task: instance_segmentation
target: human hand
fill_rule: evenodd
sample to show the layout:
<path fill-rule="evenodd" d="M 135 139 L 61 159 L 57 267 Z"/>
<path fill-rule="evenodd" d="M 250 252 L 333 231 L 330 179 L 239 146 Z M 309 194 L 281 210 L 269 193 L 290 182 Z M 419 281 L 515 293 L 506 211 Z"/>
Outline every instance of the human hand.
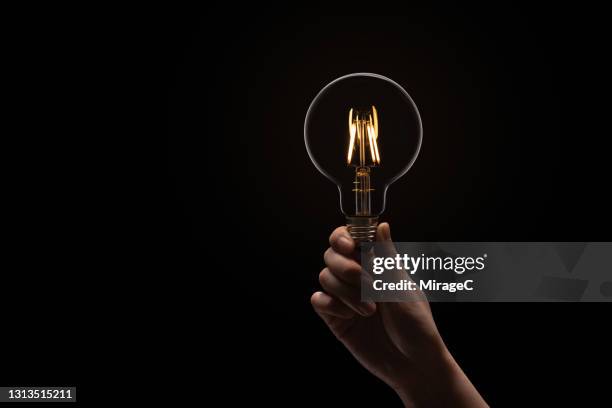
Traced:
<path fill-rule="evenodd" d="M 339 227 L 330 236 L 330 247 L 323 256 L 327 266 L 319 273 L 319 280 L 325 292 L 315 292 L 310 299 L 313 307 L 332 332 L 364 367 L 395 390 L 407 407 L 428 406 L 483 407 L 487 405 L 448 351 L 437 329 L 427 300 L 387 303 L 362 302 L 360 286 L 362 275 L 361 267 L 357 261 L 358 257 L 356 245 L 345 227 Z M 388 223 L 382 223 L 377 227 L 376 240 L 380 242 L 379 250 L 391 257 L 395 252 Z"/>

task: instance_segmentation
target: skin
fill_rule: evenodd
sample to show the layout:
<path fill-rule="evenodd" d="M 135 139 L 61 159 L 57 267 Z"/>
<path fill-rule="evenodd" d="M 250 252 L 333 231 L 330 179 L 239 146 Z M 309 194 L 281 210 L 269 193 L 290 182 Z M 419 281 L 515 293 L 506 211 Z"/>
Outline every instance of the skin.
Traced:
<path fill-rule="evenodd" d="M 434 321 L 429 304 L 426 300 L 392 303 L 361 302 L 360 287 L 361 269 L 355 243 L 345 227 L 339 227 L 329 236 L 330 248 L 323 254 L 326 266 L 319 274 L 319 281 L 324 291 L 314 293 L 310 299 L 315 310 L 336 337 L 366 369 L 394 389 L 406 407 L 484 407 L 488 406 L 451 355 L 442 339 Z M 396 252 L 391 239 L 390 228 L 386 222 L 378 226 L 376 240 L 382 243 L 379 256 L 394 256 Z"/>

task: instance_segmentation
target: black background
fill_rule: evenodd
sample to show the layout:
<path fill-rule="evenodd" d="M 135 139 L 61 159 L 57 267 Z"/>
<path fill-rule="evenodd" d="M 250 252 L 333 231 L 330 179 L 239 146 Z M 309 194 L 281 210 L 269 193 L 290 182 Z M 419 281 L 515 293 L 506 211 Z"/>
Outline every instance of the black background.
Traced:
<path fill-rule="evenodd" d="M 4 317 L 12 325 L 2 335 L 5 354 L 1 367 L 3 384 L 78 385 L 82 401 L 111 398 L 102 392 L 108 384 L 136 384 L 150 394 L 170 396 L 219 397 L 228 404 L 261 402 L 276 405 L 398 406 L 399 400 L 387 387 L 362 369 L 332 336 L 310 307 L 329 233 L 343 222 L 335 187 L 312 167 L 303 144 L 303 121 L 309 102 L 326 83 L 349 72 L 369 71 L 388 76 L 404 86 L 418 105 L 425 128 L 422 151 L 410 172 L 390 188 L 384 220 L 389 221 L 395 241 L 610 241 L 607 78 L 605 29 L 592 10 L 523 7 L 406 7 L 390 16 L 311 16 L 238 15 L 190 10 L 117 10 L 101 17 L 90 11 L 75 19 L 61 9 L 57 16 L 25 14 L 10 37 L 11 107 L 5 114 L 19 130 L 6 139 L 6 195 L 9 245 L 2 303 Z M 434 317 L 450 350 L 487 401 L 496 406 L 573 403 L 596 406 L 606 380 L 595 372 L 609 368 L 608 304 L 496 304 L 432 304 Z M 125 389 L 116 392 L 139 399 L 140 395 Z"/>
<path fill-rule="evenodd" d="M 579 33 L 569 15 L 507 8 L 498 10 L 475 9 L 411 10 L 407 16 L 251 18 L 231 17 L 212 27 L 206 19 L 191 22 L 179 19 L 182 33 L 173 39 L 176 67 L 170 74 L 168 135 L 171 181 L 176 187 L 174 247 L 186 270 L 203 278 L 201 298 L 213 310 L 221 307 L 221 341 L 227 353 L 226 381 L 249 400 L 283 404 L 298 401 L 314 405 L 398 405 L 395 395 L 363 369 L 339 345 L 311 309 L 308 296 L 318 288 L 317 279 L 328 234 L 343 221 L 335 187 L 310 164 L 303 145 L 303 121 L 307 106 L 319 90 L 332 79 L 351 72 L 376 72 L 394 79 L 405 87 L 417 103 L 423 119 L 424 139 L 421 154 L 407 175 L 390 188 L 388 209 L 382 219 L 390 221 L 395 241 L 493 240 L 520 241 L 606 240 L 609 236 L 608 164 L 602 158 L 605 138 L 598 126 L 596 90 L 603 85 L 595 75 L 601 67 L 596 33 Z M 611 338 L 605 327 L 609 307 L 595 304 L 434 304 L 433 313 L 448 346 L 486 399 L 495 406 L 555 401 L 568 403 L 574 397 L 593 402 L 598 388 L 593 368 L 608 364 L 605 349 Z"/>

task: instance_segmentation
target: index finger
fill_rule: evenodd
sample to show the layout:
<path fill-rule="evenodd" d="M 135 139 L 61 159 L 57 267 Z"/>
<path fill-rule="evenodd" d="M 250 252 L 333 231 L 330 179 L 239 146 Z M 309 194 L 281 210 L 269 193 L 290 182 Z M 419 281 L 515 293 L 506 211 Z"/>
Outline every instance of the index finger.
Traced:
<path fill-rule="evenodd" d="M 342 226 L 335 229 L 330 236 L 329 241 L 332 248 L 337 252 L 343 255 L 347 256 L 352 255 L 355 249 L 355 243 L 347 230 L 346 226 Z"/>

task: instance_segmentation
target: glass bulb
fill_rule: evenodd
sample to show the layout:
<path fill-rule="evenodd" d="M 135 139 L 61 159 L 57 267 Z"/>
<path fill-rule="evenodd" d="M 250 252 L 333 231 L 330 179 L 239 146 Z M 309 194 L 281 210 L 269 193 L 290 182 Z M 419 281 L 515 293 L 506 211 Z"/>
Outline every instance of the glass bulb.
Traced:
<path fill-rule="evenodd" d="M 318 170 L 338 186 L 341 211 L 345 214 L 349 231 L 356 241 L 370 241 L 374 238 L 379 215 L 384 211 L 386 203 L 386 193 L 389 186 L 408 171 L 416 159 L 422 142 L 422 124 L 417 107 L 407 92 L 393 80 L 380 75 L 369 73 L 353 73 L 339 78 L 326 85 L 316 96 L 310 105 L 305 118 L 304 131 L 305 144 L 310 158 Z"/>

